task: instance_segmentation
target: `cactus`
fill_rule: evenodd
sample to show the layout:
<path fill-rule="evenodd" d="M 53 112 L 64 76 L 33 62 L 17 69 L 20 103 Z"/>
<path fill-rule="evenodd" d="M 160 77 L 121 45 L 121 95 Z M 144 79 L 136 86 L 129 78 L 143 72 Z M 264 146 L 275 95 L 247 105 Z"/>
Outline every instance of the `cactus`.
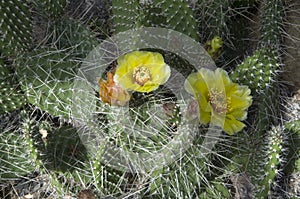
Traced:
<path fill-rule="evenodd" d="M 300 121 L 298 120 L 294 120 L 296 121 L 291 121 L 286 124 L 285 125 L 285 130 L 289 140 L 289 145 L 284 147 L 288 147 L 289 153 L 287 156 L 287 158 L 290 162 L 289 161 L 289 166 L 286 166 L 285 169 L 287 170 L 286 173 L 297 172 L 299 172 L 300 170 L 300 161 L 299 157 L 300 143 L 299 145 L 300 139 L 299 135 L 300 131 Z"/>
<path fill-rule="evenodd" d="M 256 164 L 249 168 L 253 181 L 254 185 L 256 189 L 255 198 L 265 198 L 271 195 L 272 188 L 276 185 L 274 185 L 275 178 L 279 173 L 278 167 L 282 160 L 280 156 L 282 148 L 283 141 L 282 132 L 280 128 L 272 128 L 269 133 L 265 139 L 267 144 L 265 150 L 265 154 L 258 154 L 256 160 L 265 160 L 262 162 L 260 161 L 262 165 L 262 170 L 258 169 L 257 164 L 258 162 L 254 160 L 252 164 L 255 162 Z"/>
<path fill-rule="evenodd" d="M 298 197 L 300 191 L 297 187 L 299 172 L 299 121 L 289 117 L 289 122 L 284 121 L 281 109 L 285 105 L 281 95 L 281 84 L 279 73 L 284 50 L 283 39 L 286 22 L 285 15 L 288 3 L 280 0 L 214 1 L 192 0 L 114 0 L 110 2 L 98 1 L 35 0 L 23 2 L 19 0 L 2 1 L 0 5 L 0 184 L 0 197 L 26 197 L 26 193 L 31 194 L 38 198 L 50 196 L 56 198 L 72 197 L 77 198 L 245 198 Z M 78 73 L 81 64 L 86 62 L 85 57 L 106 37 L 143 26 L 172 29 L 190 37 L 198 44 L 204 46 L 213 59 L 217 60 L 217 66 L 231 71 L 230 77 L 234 82 L 250 87 L 253 98 L 253 105 L 249 110 L 244 130 L 233 135 L 207 133 L 212 129 L 204 125 L 198 125 L 190 132 L 190 124 L 186 125 L 183 109 L 192 107 L 192 101 L 184 102 L 164 85 L 149 93 L 127 92 L 130 97 L 128 107 L 120 107 L 106 104 L 99 99 L 99 90 L 96 79 L 91 79 L 91 89 L 81 88 L 75 80 L 83 78 Z M 151 48 L 145 50 L 161 52 L 166 63 L 172 68 L 171 74 L 176 70 L 185 78 L 198 67 L 180 57 L 162 49 Z M 20 185 L 36 177 L 42 179 L 44 185 L 37 191 Z M 195 52 L 192 46 L 171 39 L 171 48 L 184 47 L 192 56 L 202 52 Z M 99 67 L 100 78 L 105 78 L 108 72 L 113 73 L 116 62 L 107 56 L 113 62 L 106 68 Z M 162 35 L 149 35 L 152 39 L 145 42 L 161 41 Z M 71 106 L 73 100 L 80 102 L 73 107 L 80 110 L 76 116 Z M 94 148 L 85 143 L 86 139 L 92 139 L 91 144 L 98 143 Z M 208 148 L 204 141 L 212 141 L 214 148 Z M 115 54 L 109 54 L 111 48 L 106 55 L 117 58 Z M 79 88 L 78 96 L 74 96 L 75 90 Z M 159 151 L 168 158 L 161 158 Z M 129 42 L 124 37 L 122 43 Z M 111 16 L 102 15 L 105 11 Z M 247 27 L 253 23 L 256 27 Z M 101 136 L 100 143 L 97 136 Z"/>
<path fill-rule="evenodd" d="M 162 15 L 161 17 L 166 19 L 161 21 L 164 22 L 157 25 L 160 27 L 162 27 L 175 30 L 185 34 L 196 40 L 198 40 L 198 36 L 197 31 L 195 31 L 197 26 L 197 22 L 195 19 L 194 12 L 184 0 L 175 0 L 170 1 L 166 0 L 164 1 L 154 0 L 153 3 L 150 3 L 150 7 L 153 9 L 158 9 Z M 150 19 L 147 20 L 151 20 L 151 17 Z M 153 22 L 152 25 L 153 27 Z"/>
<path fill-rule="evenodd" d="M 33 147 L 33 142 L 31 138 L 24 133 L 26 132 L 20 131 L 16 128 L 12 129 L 8 126 L 7 128 L 1 129 L 0 140 L 0 161 L 1 159 L 0 174 L 1 180 L 6 180 L 11 179 L 9 180 L 17 179 L 21 177 L 31 173 L 37 169 L 38 165 L 36 164 L 36 160 L 37 156 Z M 32 128 L 32 124 L 30 120 L 26 120 L 22 117 L 16 119 L 23 122 L 22 128 L 24 131 L 28 131 Z"/>
<path fill-rule="evenodd" d="M 15 86 L 9 84 L 5 82 L 1 82 L 0 85 L 0 97 L 1 95 L 0 102 L 0 113 L 10 112 L 12 111 L 20 108 L 26 104 L 26 99 L 24 99 L 24 95 L 21 90 L 20 90 Z"/>
<path fill-rule="evenodd" d="M 284 153 L 282 154 L 284 162 L 283 162 L 281 166 L 282 172 L 287 179 L 288 177 L 288 184 L 284 185 L 283 189 L 285 193 L 285 196 L 291 198 L 295 197 L 295 198 L 299 196 L 300 191 L 299 186 L 299 178 L 298 178 L 300 171 L 300 124 L 299 120 L 293 120 L 295 121 L 290 121 L 288 122 L 284 125 L 285 141 L 283 144 L 283 149 Z"/>
<path fill-rule="evenodd" d="M 247 57 L 241 64 L 236 67 L 236 69 L 232 72 L 231 77 L 234 81 L 249 86 L 249 87 L 254 95 L 258 95 L 264 92 L 268 89 L 272 87 L 273 82 L 275 82 L 276 74 L 279 69 L 279 65 L 277 60 L 276 53 L 267 49 L 260 49 L 255 51 L 252 56 Z"/>
<path fill-rule="evenodd" d="M 45 12 L 42 14 L 45 14 L 47 17 L 54 18 L 60 17 L 63 13 L 64 14 L 65 7 L 67 6 L 67 1 L 65 0 L 53 1 L 55 0 L 34 0 L 33 2 L 35 5 L 35 9 L 39 10 L 42 8 L 41 12 Z"/>
<path fill-rule="evenodd" d="M 199 20 L 202 25 L 200 31 L 202 33 L 201 37 L 205 39 L 205 40 L 201 42 L 212 39 L 212 38 L 217 35 L 221 37 L 224 41 L 229 33 L 228 25 L 230 18 L 231 14 L 229 9 L 232 4 L 233 1 L 224 0 L 226 1 L 219 0 L 215 1 L 202 1 L 202 0 L 196 5 L 196 9 L 198 14 Z"/>
<path fill-rule="evenodd" d="M 71 55 L 75 57 L 82 58 L 86 57 L 89 52 L 95 47 L 99 44 L 99 43 L 95 37 L 95 34 L 90 31 L 85 25 L 77 22 L 71 19 L 63 19 L 53 23 L 49 28 L 49 37 L 46 45 L 50 45 L 52 48 L 54 47 L 61 50 L 69 50 Z"/>
<path fill-rule="evenodd" d="M 50 37 L 51 44 L 62 50 L 62 53 L 53 48 L 46 48 L 38 49 L 26 54 L 18 60 L 18 66 L 17 70 L 19 78 L 21 81 L 22 89 L 25 93 L 29 102 L 44 110 L 54 115 L 66 118 L 70 117 L 70 107 L 73 91 L 72 93 L 73 86 L 72 82 L 75 77 L 77 70 L 80 65 L 80 61 L 75 60 L 83 57 L 97 44 L 97 40 L 93 38 L 91 33 L 83 26 L 68 19 L 54 25 L 53 35 L 52 40 Z"/>
<path fill-rule="evenodd" d="M 22 106 L 26 104 L 26 99 L 23 98 L 24 95 L 16 83 L 13 78 L 13 74 L 9 67 L 3 63 L 1 59 L 0 60 L 0 97 L 0 114 L 3 113 L 10 112 L 17 109 L 21 108 Z"/>
<path fill-rule="evenodd" d="M 0 59 L 0 80 L 1 82 L 4 81 L 6 82 L 11 80 L 13 73 L 10 68 L 6 65 L 2 59 Z"/>
<path fill-rule="evenodd" d="M 112 6 L 113 17 L 115 28 L 115 33 L 121 32 L 129 29 L 136 28 L 143 26 L 160 27 L 171 29 L 181 32 L 187 35 L 196 40 L 198 40 L 198 35 L 196 30 L 197 24 L 194 15 L 193 11 L 184 0 L 168 0 L 160 1 L 156 0 L 152 1 L 126 1 L 114 0 Z"/>
<path fill-rule="evenodd" d="M 72 97 L 72 80 L 74 77 L 75 71 L 79 64 L 73 61 L 63 53 L 60 53 L 55 50 L 50 49 L 46 48 L 47 49 L 36 50 L 29 54 L 25 57 L 20 59 L 18 63 L 18 76 L 21 81 L 22 89 L 25 93 L 29 103 L 33 104 L 46 111 L 54 115 L 68 118 L 69 116 L 71 99 Z"/>
<path fill-rule="evenodd" d="M 114 32 L 117 33 L 131 29 L 140 27 L 140 17 L 139 13 L 141 12 L 139 8 L 139 2 L 136 0 L 128 0 L 124 1 L 120 0 L 113 0 L 112 3 L 113 22 L 114 26 Z"/>
<path fill-rule="evenodd" d="M 284 12 L 284 2 L 280 0 L 273 1 L 269 0 L 264 0 L 263 3 L 262 13 L 261 20 L 262 18 L 260 29 L 260 45 L 263 46 L 269 46 L 274 49 L 279 49 L 281 45 L 282 36 L 283 30 L 282 31 Z"/>
<path fill-rule="evenodd" d="M 32 39 L 31 33 L 32 29 L 32 25 L 30 8 L 27 2 L 25 2 L 18 0 L 14 0 L 10 1 L 0 1 L 0 30 L 1 28 L 0 37 L 0 52 L 4 55 L 10 56 L 14 56 L 27 49 L 30 47 Z"/>

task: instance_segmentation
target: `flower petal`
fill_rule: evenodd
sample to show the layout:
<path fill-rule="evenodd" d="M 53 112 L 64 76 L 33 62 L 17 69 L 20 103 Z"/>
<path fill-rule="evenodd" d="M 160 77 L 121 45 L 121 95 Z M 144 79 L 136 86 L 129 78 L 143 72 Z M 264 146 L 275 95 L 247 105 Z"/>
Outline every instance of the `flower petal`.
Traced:
<path fill-rule="evenodd" d="M 224 131 L 230 135 L 241 130 L 246 125 L 240 121 L 246 119 L 247 115 L 247 110 L 252 102 L 252 98 L 250 95 L 250 90 L 248 87 L 242 86 L 232 82 L 225 70 L 218 68 L 214 71 L 205 68 L 201 68 L 198 72 L 190 74 L 185 82 L 185 88 L 189 93 L 193 94 L 199 105 L 200 122 L 206 124 L 210 122 L 214 125 L 222 127 Z"/>
<path fill-rule="evenodd" d="M 142 51 L 133 51 L 122 56 L 117 60 L 118 64 L 116 71 L 115 80 L 123 89 L 129 90 L 133 90 L 141 92 L 149 92 L 158 89 L 159 85 L 163 84 L 167 81 L 170 76 L 171 71 L 169 66 L 165 63 L 162 55 L 158 53 Z M 149 75 L 151 78 L 142 84 L 142 86 L 140 82 L 136 82 L 134 75 L 134 70 L 139 67 L 146 67 L 149 71 Z"/>
<path fill-rule="evenodd" d="M 211 119 L 211 113 L 206 111 L 204 111 L 200 109 L 198 110 L 200 110 L 199 113 L 199 117 L 200 123 L 205 124 L 205 125 L 209 123 Z"/>
<path fill-rule="evenodd" d="M 245 124 L 237 120 L 232 116 L 231 115 L 226 117 L 225 122 L 223 128 L 223 129 L 227 134 L 232 135 L 237 132 L 241 131 L 245 126 Z"/>

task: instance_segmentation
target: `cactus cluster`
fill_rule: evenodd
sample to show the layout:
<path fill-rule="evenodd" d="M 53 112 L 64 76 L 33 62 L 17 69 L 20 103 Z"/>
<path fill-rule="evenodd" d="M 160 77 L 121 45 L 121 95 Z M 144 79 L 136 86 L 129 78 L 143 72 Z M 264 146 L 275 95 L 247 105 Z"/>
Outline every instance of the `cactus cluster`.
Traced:
<path fill-rule="evenodd" d="M 277 194 L 288 197 L 299 197 L 300 191 L 297 187 L 300 165 L 299 121 L 291 118 L 286 122 L 284 113 L 285 101 L 282 96 L 279 72 L 283 63 L 281 58 L 284 47 L 285 12 L 289 8 L 284 0 L 187 1 L 183 0 L 112 0 L 109 7 L 107 2 L 79 0 L 75 2 L 47 0 L 22 1 L 18 0 L 1 0 L 0 5 L 0 191 L 0 197 L 27 197 L 26 194 L 34 194 L 38 198 L 223 198 L 269 198 Z M 174 30 L 191 38 L 193 42 L 203 46 L 218 66 L 230 71 L 229 75 L 233 82 L 249 87 L 254 103 L 249 109 L 246 128 L 234 135 L 228 135 L 213 126 L 201 125 L 192 117 L 188 119 L 185 110 L 197 112 L 192 99 L 185 100 L 187 92 L 175 92 L 165 84 L 148 93 L 129 92 L 128 106 L 120 107 L 102 101 L 99 92 L 98 82 L 114 72 L 119 63 L 114 59 L 122 55 L 124 48 L 116 48 L 112 45 L 132 43 L 124 49 L 138 48 L 138 35 L 129 35 L 133 38 L 116 37 L 124 40 L 114 42 L 113 37 L 131 29 L 138 30 L 143 27 L 154 27 Z M 186 79 L 191 72 L 202 66 L 194 66 L 177 51 L 181 47 L 195 57 L 203 52 L 194 52 L 194 48 L 170 34 L 168 39 L 163 35 L 150 35 L 149 42 L 171 40 L 166 47 L 175 48 L 174 53 L 166 50 L 153 48 L 133 49 L 160 52 L 171 69 L 171 74 L 177 71 Z M 239 19 L 251 23 L 253 14 L 257 14 L 255 38 L 248 38 L 247 47 L 235 44 L 245 42 L 242 38 L 249 29 L 239 23 Z M 107 20 L 87 9 L 77 18 L 73 16 L 76 4 L 92 4 L 93 9 L 106 10 L 110 15 Z M 27 188 L 24 184 L 32 182 L 34 177 L 39 188 Z M 93 58 L 98 63 L 90 63 L 97 50 L 104 51 Z M 85 76 L 88 68 L 97 73 Z M 235 50 L 234 56 L 226 56 Z M 207 99 L 211 105 L 212 95 Z M 100 42 L 105 37 L 109 41 Z M 110 63 L 103 65 L 103 60 Z M 227 103 L 226 110 L 231 108 Z M 77 83 L 87 80 L 84 84 Z M 38 22 L 40 18 L 44 23 Z"/>

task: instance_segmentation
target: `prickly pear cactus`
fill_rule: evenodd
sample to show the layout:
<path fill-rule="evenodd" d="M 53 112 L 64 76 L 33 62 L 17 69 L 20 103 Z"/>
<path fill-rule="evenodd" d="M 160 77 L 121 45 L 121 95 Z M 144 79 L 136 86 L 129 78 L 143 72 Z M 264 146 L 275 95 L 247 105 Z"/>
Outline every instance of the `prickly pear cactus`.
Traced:
<path fill-rule="evenodd" d="M 4 64 L 2 60 L 0 60 L 0 97 L 0 114 L 2 113 L 6 113 L 20 108 L 24 105 L 26 104 L 26 99 L 23 97 L 24 95 L 20 89 L 18 85 L 14 80 L 12 71 L 11 70 L 8 66 Z"/>
<path fill-rule="evenodd" d="M 131 29 L 140 27 L 140 15 L 139 2 L 136 0 L 128 0 L 124 1 L 120 0 L 113 0 L 112 3 L 113 20 L 114 28 L 116 33 L 124 31 Z"/>
<path fill-rule="evenodd" d="M 17 0 L 10 1 L 0 1 L 0 11 L 1 9 L 0 16 L 0 52 L 5 55 L 12 56 L 16 55 L 21 52 L 29 48 L 31 44 L 32 39 L 31 35 L 32 29 L 32 24 L 30 7 L 28 3 L 23 1 Z"/>
<path fill-rule="evenodd" d="M 193 10 L 189 6 L 184 0 L 170 0 L 160 1 L 156 0 L 150 1 L 140 1 L 136 0 L 132 1 L 126 1 L 114 0 L 112 3 L 113 21 L 114 19 L 115 31 L 116 33 L 134 28 L 138 28 L 143 26 L 158 27 L 166 28 L 175 30 L 183 33 L 191 37 L 196 40 L 198 40 L 198 36 L 196 28 L 197 26 L 197 22 L 194 16 Z"/>
<path fill-rule="evenodd" d="M 62 50 L 68 50 L 71 55 L 75 57 L 82 58 L 86 57 L 89 52 L 100 43 L 98 41 L 95 37 L 95 34 L 88 29 L 85 25 L 77 22 L 71 19 L 63 19 L 54 22 L 49 28 L 48 34 L 52 36 L 49 37 L 46 45 Z"/>
<path fill-rule="evenodd" d="M 18 74 L 22 88 L 29 102 L 43 110 L 57 116 L 68 118 L 70 113 L 70 105 L 72 97 L 72 90 L 73 86 L 72 81 L 73 79 L 79 64 L 63 53 L 58 52 L 54 49 L 45 48 L 45 49 L 36 50 L 18 60 Z"/>
<path fill-rule="evenodd" d="M 52 18 L 56 18 L 64 14 L 65 7 L 67 6 L 67 1 L 65 0 L 60 0 L 56 1 L 52 0 L 35 0 L 34 2 L 36 5 L 37 9 L 42 7 L 45 15 Z"/>
<path fill-rule="evenodd" d="M 0 92 L 1 96 L 0 101 L 0 113 L 10 112 L 12 111 L 20 108 L 26 104 L 26 99 L 24 99 L 24 95 L 23 93 L 18 87 L 5 82 L 1 82 L 0 85 Z"/>
<path fill-rule="evenodd" d="M 190 7 L 184 0 L 166 1 L 162 1 L 154 0 L 151 5 L 152 8 L 155 8 L 160 10 L 163 18 L 165 18 L 165 23 L 163 24 L 159 24 L 160 27 L 162 27 L 175 30 L 183 33 L 187 35 L 196 40 L 198 40 L 198 35 L 196 30 L 197 24 L 193 10 Z"/>

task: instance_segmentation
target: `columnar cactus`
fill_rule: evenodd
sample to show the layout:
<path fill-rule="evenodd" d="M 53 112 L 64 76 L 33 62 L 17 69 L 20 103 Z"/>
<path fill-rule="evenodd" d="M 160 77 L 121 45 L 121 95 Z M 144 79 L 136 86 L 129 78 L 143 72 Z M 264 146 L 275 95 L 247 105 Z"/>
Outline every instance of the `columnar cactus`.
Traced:
<path fill-rule="evenodd" d="M 265 139 L 267 144 L 262 146 L 265 148 L 258 151 L 264 150 L 266 152 L 263 154 L 258 154 L 251 164 L 253 164 L 249 167 L 249 171 L 251 175 L 253 183 L 255 187 L 255 198 L 265 198 L 271 195 L 272 188 L 275 187 L 275 178 L 279 173 L 279 165 L 282 160 L 281 153 L 283 141 L 282 129 L 273 127 L 269 132 L 269 133 Z M 256 164 L 261 163 L 261 167 Z M 260 161 L 263 159 L 265 161 Z"/>
<path fill-rule="evenodd" d="M 282 37 L 283 30 L 282 30 L 284 14 L 284 1 L 280 0 L 270 1 L 272 0 L 266 0 L 264 1 L 263 1 L 261 17 L 261 26 L 260 30 L 261 34 L 260 39 L 260 45 L 263 46 L 269 45 L 272 48 L 278 49 L 281 45 Z"/>
<path fill-rule="evenodd" d="M 279 69 L 278 58 L 276 57 L 276 53 L 270 50 L 262 48 L 254 52 L 252 56 L 247 57 L 240 65 L 238 65 L 231 75 L 231 78 L 235 81 L 249 86 L 253 94 L 257 95 L 257 96 L 264 92 L 272 87 L 273 82 L 274 82 Z"/>
<path fill-rule="evenodd" d="M 18 122 L 22 122 L 21 131 L 16 126 L 13 130 L 9 126 L 1 130 L 0 139 L 0 161 L 1 159 L 0 174 L 1 180 L 6 180 L 11 179 L 9 180 L 17 179 L 36 170 L 39 167 L 36 163 L 36 159 L 37 157 L 35 149 L 33 147 L 33 141 L 28 135 L 28 134 L 34 126 L 31 121 L 27 119 L 23 113 L 21 118 L 17 118 Z M 27 156 L 29 153 L 29 157 Z"/>

